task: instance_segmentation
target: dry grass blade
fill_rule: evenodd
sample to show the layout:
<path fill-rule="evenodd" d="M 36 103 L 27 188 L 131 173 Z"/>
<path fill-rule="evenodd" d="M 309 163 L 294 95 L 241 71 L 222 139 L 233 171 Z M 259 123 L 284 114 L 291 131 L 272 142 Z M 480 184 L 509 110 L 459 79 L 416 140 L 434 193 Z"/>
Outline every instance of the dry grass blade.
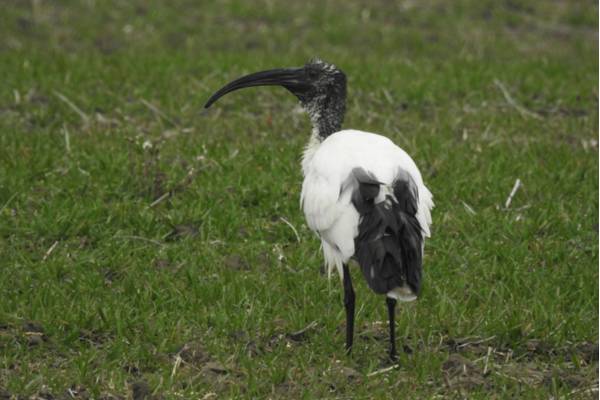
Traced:
<path fill-rule="evenodd" d="M 367 377 L 371 377 L 389 372 L 395 369 L 399 369 L 399 365 L 392 365 L 392 366 L 381 369 L 367 374 Z"/>
<path fill-rule="evenodd" d="M 176 122 L 169 117 L 162 111 L 157 107 L 144 99 L 141 99 L 140 102 L 152 111 L 161 118 L 168 122 L 172 125 L 175 126 L 179 126 Z"/>
<path fill-rule="evenodd" d="M 530 117 L 535 119 L 542 120 L 543 118 L 538 114 L 529 110 L 522 106 L 517 103 L 512 97 L 502 82 L 497 79 L 494 79 L 494 83 L 501 91 L 507 103 L 514 108 L 524 117 Z"/>
<path fill-rule="evenodd" d="M 509 208 L 510 205 L 514 196 L 518 190 L 521 185 L 521 180 L 518 178 L 517 178 L 513 187 L 510 193 L 505 202 L 505 208 Z"/>
<path fill-rule="evenodd" d="M 46 261 L 49 256 L 50 256 L 57 246 L 59 242 L 60 241 L 55 241 L 51 246 L 45 253 L 45 254 L 42 259 L 42 261 Z"/>
<path fill-rule="evenodd" d="M 466 203 L 467 202 L 462 201 L 462 203 L 466 211 L 472 215 L 476 215 L 477 213 L 471 206 Z"/>
<path fill-rule="evenodd" d="M 176 357 L 171 373 L 171 378 L 172 378 L 176 375 L 177 371 L 183 360 L 179 354 L 177 354 Z"/>
<path fill-rule="evenodd" d="M 304 328 L 298 331 L 287 334 L 287 337 L 295 341 L 302 341 L 306 339 L 308 332 L 315 329 L 318 325 L 317 320 L 313 321 Z"/>
<path fill-rule="evenodd" d="M 168 191 L 152 202 L 148 207 L 148 208 L 152 208 L 156 206 L 171 196 L 171 192 L 169 191 Z"/>
<path fill-rule="evenodd" d="M 489 337 L 477 340 L 471 341 L 466 341 L 457 346 L 458 349 L 469 346 L 471 346 L 487 342 L 492 340 L 496 338 L 496 335 L 494 335 Z"/>
<path fill-rule="evenodd" d="M 569 399 L 571 396 L 578 395 L 584 395 L 586 394 L 592 396 L 598 396 L 599 390 L 598 384 L 597 383 L 591 386 L 573 390 L 569 394 Z"/>
<path fill-rule="evenodd" d="M 298 243 L 302 242 L 301 241 L 300 237 L 296 229 L 288 220 L 283 217 L 280 217 L 280 220 L 290 227 L 294 234 Z"/>
<path fill-rule="evenodd" d="M 66 126 L 63 126 L 63 130 L 65 142 L 65 149 L 67 153 L 69 153 L 71 152 L 70 139 L 70 135 L 68 129 L 67 130 Z"/>
<path fill-rule="evenodd" d="M 86 125 L 88 124 L 90 119 L 88 115 L 84 112 L 69 99 L 66 96 L 56 90 L 52 92 L 62 101 L 66 104 L 75 112 L 79 115 L 82 120 Z"/>
<path fill-rule="evenodd" d="M 490 356 L 492 352 L 492 347 L 488 347 L 487 351 L 487 355 L 486 355 L 484 364 L 483 375 L 486 375 L 488 371 L 488 365 Z"/>

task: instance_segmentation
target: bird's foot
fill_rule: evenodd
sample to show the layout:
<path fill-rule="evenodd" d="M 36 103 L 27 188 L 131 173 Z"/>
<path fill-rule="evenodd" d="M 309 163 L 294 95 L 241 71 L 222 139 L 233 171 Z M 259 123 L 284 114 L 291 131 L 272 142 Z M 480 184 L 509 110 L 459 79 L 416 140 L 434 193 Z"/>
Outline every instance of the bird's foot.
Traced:
<path fill-rule="evenodd" d="M 398 354 L 392 354 L 389 352 L 384 356 L 380 358 L 379 357 L 379 362 L 378 364 L 380 369 L 383 369 L 395 366 L 399 366 L 400 365 L 400 361 L 397 355 Z"/>
<path fill-rule="evenodd" d="M 348 346 L 349 345 L 346 345 L 345 350 L 346 355 L 349 356 L 351 355 L 352 349 L 352 345 Z"/>

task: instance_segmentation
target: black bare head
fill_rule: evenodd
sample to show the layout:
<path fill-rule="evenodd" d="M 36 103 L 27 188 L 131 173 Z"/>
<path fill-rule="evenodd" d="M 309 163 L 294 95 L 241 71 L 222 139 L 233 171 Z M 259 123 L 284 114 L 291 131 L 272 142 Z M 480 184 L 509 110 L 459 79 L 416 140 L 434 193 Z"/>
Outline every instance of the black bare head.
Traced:
<path fill-rule="evenodd" d="M 276 69 L 258 72 L 240 78 L 231 82 L 212 95 L 204 107 L 209 107 L 221 97 L 230 92 L 247 87 L 278 85 L 284 87 L 298 98 L 310 117 L 314 128 L 322 139 L 340 130 L 345 112 L 346 88 L 346 78 L 344 73 L 334 65 L 325 62 L 319 59 L 313 59 L 301 68 Z"/>

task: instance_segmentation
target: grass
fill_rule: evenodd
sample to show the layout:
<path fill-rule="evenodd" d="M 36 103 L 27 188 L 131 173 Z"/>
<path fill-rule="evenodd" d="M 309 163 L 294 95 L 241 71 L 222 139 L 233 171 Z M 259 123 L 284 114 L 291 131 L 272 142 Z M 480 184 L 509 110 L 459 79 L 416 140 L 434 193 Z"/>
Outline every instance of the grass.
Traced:
<path fill-rule="evenodd" d="M 228 0 L 199 5 L 195 2 L 32 2 L 8 1 L 0 18 L 0 395 L 9 398 L 388 398 L 466 397 L 471 398 L 596 398 L 598 381 L 598 7 L 590 2 L 436 1 L 392 3 L 374 2 L 250 3 Z M 299 158 L 310 129 L 306 116 L 294 112 L 295 100 L 282 89 L 245 90 L 222 100 L 209 112 L 202 112 L 202 104 L 216 88 L 241 74 L 266 68 L 300 65 L 315 54 L 339 65 L 349 76 L 349 102 L 345 126 L 386 134 L 414 157 L 435 197 L 433 237 L 426 245 L 425 284 L 421 300 L 398 311 L 399 340 L 414 351 L 401 355 L 400 368 L 385 372 L 386 320 L 384 300 L 370 292 L 357 272 L 357 342 L 351 358 L 344 355 L 342 290 L 337 279 L 325 280 L 317 238 L 306 227 L 298 203 L 301 180 Z M 508 208 L 503 206 L 517 178 L 523 182 Z"/>

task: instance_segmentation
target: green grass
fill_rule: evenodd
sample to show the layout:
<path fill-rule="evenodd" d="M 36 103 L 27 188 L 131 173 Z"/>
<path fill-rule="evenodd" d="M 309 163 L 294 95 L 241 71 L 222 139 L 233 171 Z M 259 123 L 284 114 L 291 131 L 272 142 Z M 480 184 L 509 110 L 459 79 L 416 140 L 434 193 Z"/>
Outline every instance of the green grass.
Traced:
<path fill-rule="evenodd" d="M 276 3 L 224 0 L 200 5 L 195 1 L 153 2 L 38 1 L 6 2 L 0 17 L 0 394 L 11 397 L 118 398 L 430 398 L 434 397 L 503 398 L 596 397 L 598 378 L 598 7 L 590 2 L 407 1 L 402 3 L 346 1 Z M 282 89 L 245 90 L 227 97 L 206 113 L 201 109 L 208 96 L 231 78 L 265 68 L 300 65 L 315 54 L 339 65 L 349 76 L 349 102 L 345 126 L 386 134 L 414 157 L 435 197 L 433 237 L 426 245 L 425 283 L 421 300 L 398 311 L 399 340 L 414 350 L 401 356 L 400 369 L 368 376 L 386 366 L 386 311 L 383 299 L 370 292 L 354 268 L 358 307 L 356 345 L 350 358 L 344 354 L 342 291 L 338 280 L 324 278 L 318 240 L 307 228 L 298 205 L 301 180 L 299 158 L 311 128 L 306 117 L 293 111 L 296 101 Z M 508 209 L 503 206 L 517 178 L 523 182 Z M 289 335 L 317 321 L 299 341 Z M 169 191 L 172 195 L 151 207 L 153 202 Z M 297 238 L 284 219 L 298 229 Z"/>

